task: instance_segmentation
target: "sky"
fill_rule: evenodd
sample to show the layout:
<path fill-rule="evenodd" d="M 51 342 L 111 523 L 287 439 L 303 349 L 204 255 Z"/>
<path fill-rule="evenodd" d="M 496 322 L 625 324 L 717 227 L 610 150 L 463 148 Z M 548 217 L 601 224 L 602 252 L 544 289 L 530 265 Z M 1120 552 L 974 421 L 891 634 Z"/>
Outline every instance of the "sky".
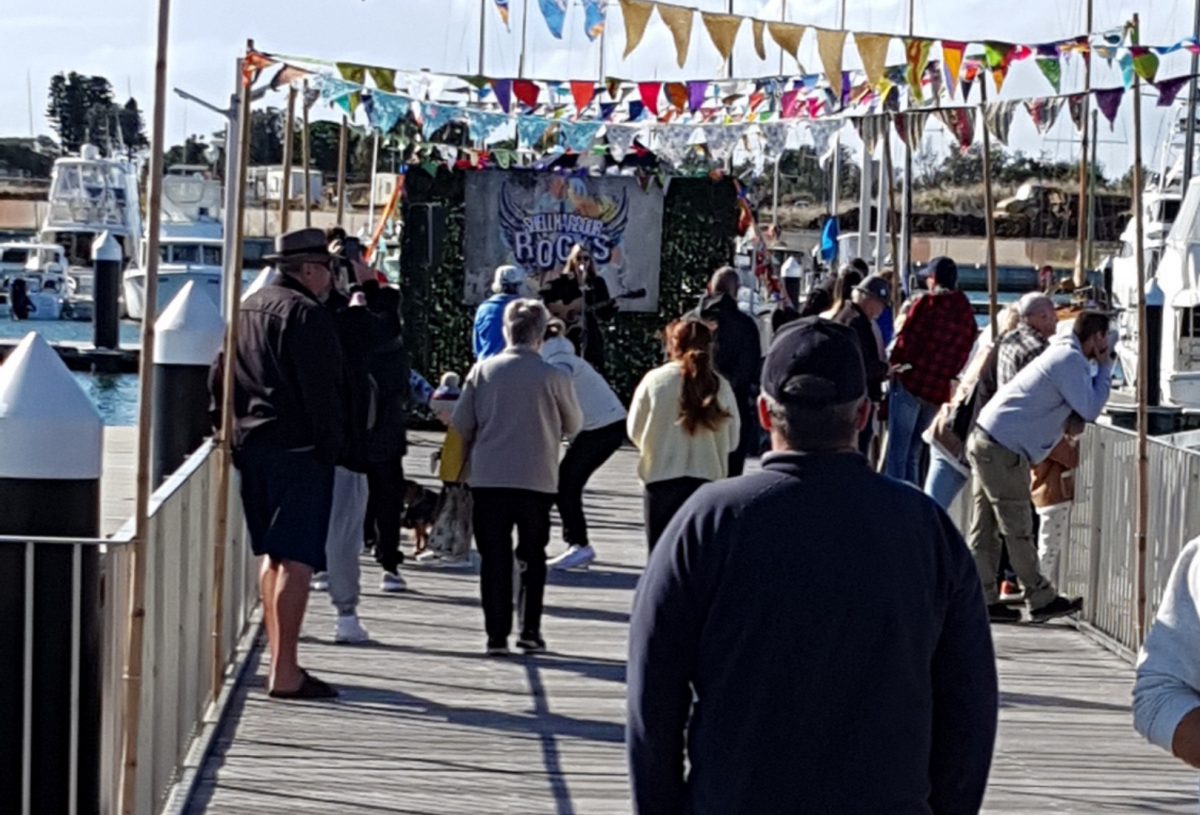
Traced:
<path fill-rule="evenodd" d="M 176 0 L 170 13 L 169 83 L 217 103 L 234 91 L 234 62 L 250 37 L 264 51 L 451 73 L 478 73 L 482 17 L 486 75 L 516 76 L 525 50 L 524 75 L 543 79 L 598 78 L 605 74 L 640 80 L 706 78 L 721 75 L 724 68 L 702 25 L 696 20 L 688 62 L 678 69 L 670 34 L 654 15 L 641 45 L 628 60 L 621 58 L 625 39 L 619 9 L 613 0 L 603 50 L 584 36 L 580 0 L 569 0 L 564 40 L 555 40 L 546 29 L 535 0 L 512 0 L 510 27 L 505 29 L 489 0 Z M 152 95 L 157 2 L 148 0 L 4 0 L 4 46 L 0 62 L 0 136 L 29 135 L 31 115 L 35 132 L 50 133 L 44 115 L 49 78 L 56 72 L 71 71 L 108 76 L 120 101 L 132 94 L 148 113 Z M 974 41 L 992 39 L 1036 43 L 1084 33 L 1086 0 L 732 0 L 734 13 L 835 28 L 901 34 L 909 30 L 910 2 L 914 34 Z M 1095 31 L 1119 26 L 1135 12 L 1140 13 L 1145 44 L 1172 43 L 1191 32 L 1197 0 L 1092 0 Z M 1054 129 L 1042 139 L 1023 115 L 1017 114 L 1011 147 L 1060 159 L 1077 159 L 1079 138 L 1065 111 Z M 1130 101 L 1127 97 L 1113 130 L 1101 119 L 1100 161 L 1109 176 L 1121 176 L 1132 162 Z M 207 133 L 224 126 L 221 117 L 171 95 L 167 103 L 167 144 L 179 143 L 189 133 Z M 768 40 L 766 62 L 756 57 L 748 27 L 742 28 L 733 57 L 735 76 L 777 74 L 781 60 L 786 74 L 801 68 Z M 1023 98 L 1051 92 L 1031 60 L 1015 66 L 999 98 Z M 1151 97 L 1143 101 L 1143 146 L 1146 162 L 1154 167 L 1168 122 Z M 812 32 L 805 35 L 799 61 L 808 72 L 820 70 Z M 1159 75 L 1172 76 L 1189 72 L 1189 57 L 1181 53 L 1165 59 Z M 1120 85 L 1119 71 L 1100 64 L 1093 82 L 1096 87 Z M 686 0 L 686 4 L 710 11 L 728 11 L 730 0 Z M 1063 92 L 1083 89 L 1082 71 L 1066 69 Z M 845 67 L 857 67 L 857 54 L 848 40 Z M 890 63 L 903 61 L 902 48 L 894 41 Z"/>

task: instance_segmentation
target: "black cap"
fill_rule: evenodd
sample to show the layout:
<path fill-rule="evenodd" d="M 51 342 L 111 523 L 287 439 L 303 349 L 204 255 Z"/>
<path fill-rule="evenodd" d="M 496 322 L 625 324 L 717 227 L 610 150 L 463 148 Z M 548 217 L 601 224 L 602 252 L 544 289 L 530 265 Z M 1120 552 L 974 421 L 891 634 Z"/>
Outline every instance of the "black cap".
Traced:
<path fill-rule="evenodd" d="M 328 262 L 331 258 L 325 232 L 317 228 L 305 228 L 288 232 L 275 237 L 275 252 L 263 258 L 269 262 L 276 262 L 286 261 L 297 262 L 301 261 Z"/>
<path fill-rule="evenodd" d="M 956 263 L 951 258 L 944 256 L 938 256 L 931 259 L 920 273 L 920 277 L 925 278 L 932 276 L 940 288 L 953 289 L 957 287 L 958 271 Z"/>
<path fill-rule="evenodd" d="M 808 317 L 791 322 L 777 334 L 765 357 L 761 383 L 763 391 L 778 403 L 806 409 L 816 409 L 857 400 L 866 395 L 866 380 L 862 354 L 854 331 L 846 326 L 816 317 Z"/>
<path fill-rule="evenodd" d="M 878 275 L 871 275 L 862 281 L 859 285 L 855 287 L 858 290 L 875 297 L 881 301 L 886 305 L 891 302 L 891 285 L 886 279 Z"/>

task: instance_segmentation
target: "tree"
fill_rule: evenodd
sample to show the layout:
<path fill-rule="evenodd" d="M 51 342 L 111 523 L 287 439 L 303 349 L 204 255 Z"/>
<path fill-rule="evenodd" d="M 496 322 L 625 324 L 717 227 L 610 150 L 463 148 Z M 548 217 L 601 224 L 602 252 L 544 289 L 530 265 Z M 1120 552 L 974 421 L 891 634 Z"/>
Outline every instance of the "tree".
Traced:
<path fill-rule="evenodd" d="M 49 90 L 49 101 L 46 115 L 65 152 L 77 152 L 83 144 L 93 140 L 100 141 L 100 147 L 106 147 L 99 137 L 116 135 L 112 128 L 114 104 L 111 85 L 105 77 L 89 76 L 70 72 L 57 74 L 51 78 Z"/>
<path fill-rule="evenodd" d="M 168 167 L 180 164 L 208 164 L 208 159 L 206 152 L 209 146 L 205 141 L 203 135 L 194 134 L 188 137 L 183 145 L 174 145 L 166 153 L 164 157 L 164 164 Z"/>
<path fill-rule="evenodd" d="M 283 150 L 282 141 L 284 118 L 281 109 L 270 107 L 263 110 L 252 111 L 250 125 L 250 165 L 277 165 L 282 163 Z"/>
<path fill-rule="evenodd" d="M 145 122 L 137 102 L 134 98 L 129 98 L 118 114 L 121 136 L 127 151 L 127 155 L 131 160 L 136 151 L 147 148 L 149 144 L 145 131 Z"/>

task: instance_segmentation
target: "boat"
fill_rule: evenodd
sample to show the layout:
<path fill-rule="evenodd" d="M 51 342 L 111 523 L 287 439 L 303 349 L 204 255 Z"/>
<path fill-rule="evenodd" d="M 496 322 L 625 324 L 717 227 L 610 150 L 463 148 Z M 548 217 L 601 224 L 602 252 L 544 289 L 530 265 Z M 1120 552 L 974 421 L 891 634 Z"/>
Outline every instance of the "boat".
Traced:
<path fill-rule="evenodd" d="M 122 252 L 123 267 L 136 261 L 138 241 L 142 233 L 136 169 L 132 162 L 102 156 L 98 147 L 87 143 L 81 148 L 79 156 L 58 158 L 53 165 L 47 211 L 39 233 L 39 242 L 59 245 L 64 249 L 68 265 L 66 303 L 69 313 L 79 319 L 90 319 L 93 303 L 93 270 L 92 247 L 97 237 L 106 231 L 116 240 Z"/>
<path fill-rule="evenodd" d="M 192 282 L 220 308 L 223 266 L 223 229 L 220 217 L 222 194 L 221 182 L 211 177 L 206 167 L 193 165 L 171 166 L 163 179 L 156 313 L 160 313 L 188 282 Z M 147 261 L 148 241 L 141 241 L 140 263 L 125 271 L 123 286 L 126 313 L 132 319 L 141 320 L 145 312 L 145 272 Z"/>
<path fill-rule="evenodd" d="M 63 318 L 66 296 L 68 263 L 64 249 L 59 245 L 20 241 L 0 243 L 0 318 L 9 318 L 11 314 L 10 294 L 17 279 L 24 281 L 32 307 L 28 320 L 57 320 Z"/>

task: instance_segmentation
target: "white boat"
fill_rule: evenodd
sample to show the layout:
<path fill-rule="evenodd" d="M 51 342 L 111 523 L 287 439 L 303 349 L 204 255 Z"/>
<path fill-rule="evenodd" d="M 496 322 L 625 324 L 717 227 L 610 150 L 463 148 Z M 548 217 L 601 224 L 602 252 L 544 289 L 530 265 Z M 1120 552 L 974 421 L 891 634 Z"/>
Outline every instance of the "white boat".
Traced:
<path fill-rule="evenodd" d="M 135 261 L 138 241 L 142 232 L 136 169 L 130 161 L 101 157 L 98 147 L 84 144 L 79 156 L 56 159 L 53 169 L 47 211 L 39 235 L 41 242 L 60 245 L 65 251 L 68 264 L 67 303 L 78 316 L 91 311 L 93 266 L 92 245 L 99 234 L 108 231 L 117 241 L 123 253 L 123 266 Z"/>
<path fill-rule="evenodd" d="M 10 294 L 16 280 L 23 280 L 32 308 L 28 320 L 57 320 L 62 318 L 67 284 L 67 261 L 64 249 L 58 245 L 29 242 L 2 242 L 0 246 L 0 318 L 11 318 Z"/>
<path fill-rule="evenodd" d="M 210 177 L 206 167 L 181 165 L 170 168 L 163 180 L 156 313 L 160 313 L 189 281 L 195 283 L 195 288 L 206 293 L 220 309 L 223 262 L 223 232 L 220 216 L 222 189 L 220 182 Z M 145 278 L 147 242 L 142 239 L 140 264 L 125 271 L 123 291 L 126 312 L 130 318 L 141 320 L 145 312 Z"/>
<path fill-rule="evenodd" d="M 1200 408 L 1200 177 L 1191 181 L 1177 218 L 1166 239 L 1154 279 L 1163 296 L 1163 315 L 1160 381 L 1161 396 L 1164 403 L 1191 409 Z M 1136 352 L 1136 331 L 1130 344 Z"/>

